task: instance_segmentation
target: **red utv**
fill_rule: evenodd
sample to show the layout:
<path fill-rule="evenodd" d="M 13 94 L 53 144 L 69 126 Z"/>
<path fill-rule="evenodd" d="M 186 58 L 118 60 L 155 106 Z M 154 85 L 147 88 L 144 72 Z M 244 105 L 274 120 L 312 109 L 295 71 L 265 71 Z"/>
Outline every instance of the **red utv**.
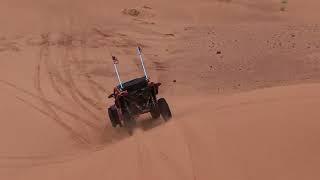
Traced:
<path fill-rule="evenodd" d="M 108 108 L 108 113 L 111 123 L 114 128 L 118 126 L 127 128 L 130 134 L 132 134 L 134 127 L 136 123 L 136 117 L 142 114 L 146 113 L 150 113 L 153 119 L 159 118 L 161 116 L 166 121 L 171 119 L 172 115 L 169 106 L 164 98 L 157 98 L 158 93 L 159 89 L 160 83 L 151 82 L 148 77 L 144 65 L 140 46 L 137 49 L 141 62 L 144 72 L 144 77 L 137 78 L 123 83 L 121 82 L 117 67 L 118 61 L 116 57 L 112 56 L 114 64 L 115 71 L 119 81 L 119 85 L 115 87 L 112 94 L 110 94 L 108 98 L 114 98 L 114 104 Z"/>

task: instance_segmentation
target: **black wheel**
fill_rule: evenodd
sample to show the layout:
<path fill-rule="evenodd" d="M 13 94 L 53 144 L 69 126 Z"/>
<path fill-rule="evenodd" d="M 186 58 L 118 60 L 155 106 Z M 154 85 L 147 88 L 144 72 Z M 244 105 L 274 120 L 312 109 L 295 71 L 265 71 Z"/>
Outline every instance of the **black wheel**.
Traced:
<path fill-rule="evenodd" d="M 158 108 L 156 108 L 152 110 L 151 109 L 150 113 L 153 119 L 158 119 L 160 116 L 160 112 Z"/>
<path fill-rule="evenodd" d="M 160 98 L 158 101 L 158 105 L 160 113 L 164 120 L 167 121 L 172 118 L 172 116 L 169 106 L 164 98 Z"/>
<path fill-rule="evenodd" d="M 119 123 L 119 117 L 116 109 L 111 107 L 110 108 L 109 106 L 108 111 L 109 118 L 113 127 L 116 127 Z"/>
<path fill-rule="evenodd" d="M 128 117 L 124 119 L 124 126 L 127 130 L 130 136 L 133 135 L 135 126 L 136 126 L 136 122 L 134 118 L 130 117 Z"/>
<path fill-rule="evenodd" d="M 150 112 L 151 115 L 153 119 L 158 119 L 160 116 L 160 112 L 157 102 L 156 98 L 152 98 L 152 108 Z"/>
<path fill-rule="evenodd" d="M 123 122 L 126 129 L 127 129 L 130 136 L 133 135 L 134 129 L 136 125 L 136 121 L 134 117 L 132 117 L 131 112 L 128 106 L 129 105 L 125 105 L 125 111 L 123 113 L 124 120 L 123 121 L 125 122 Z"/>

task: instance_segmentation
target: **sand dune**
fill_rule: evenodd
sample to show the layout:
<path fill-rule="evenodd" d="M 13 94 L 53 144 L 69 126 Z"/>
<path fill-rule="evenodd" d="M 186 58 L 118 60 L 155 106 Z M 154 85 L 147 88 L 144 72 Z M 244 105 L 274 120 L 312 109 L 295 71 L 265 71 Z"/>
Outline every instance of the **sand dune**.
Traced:
<path fill-rule="evenodd" d="M 3 0 L 0 10 L 1 29 L 0 34 L 0 96 L 2 101 L 0 111 L 1 122 L 0 131 L 0 179 L 197 179 L 319 179 L 318 134 L 319 125 L 317 121 L 320 115 L 317 111 L 320 73 L 320 27 L 317 21 L 319 16 L 319 2 L 314 0 L 305 1 L 291 0 L 286 1 L 220 0 L 215 1 L 203 0 L 122 1 L 82 0 L 52 1 L 33 0 L 26 2 Z M 122 79 L 127 80 L 143 74 L 134 48 L 138 45 L 143 48 L 149 75 L 154 80 L 162 83 L 160 94 L 169 100 L 174 116 L 171 122 L 153 121 L 147 116 L 141 117 L 135 134 L 130 138 L 124 130 L 111 128 L 105 109 L 113 102 L 106 98 L 117 82 L 114 76 L 110 53 L 119 57 Z"/>
<path fill-rule="evenodd" d="M 320 176 L 317 170 L 319 159 L 316 155 L 320 148 L 317 142 L 318 137 L 319 115 L 317 111 L 319 84 L 274 88 L 239 94 L 231 96 L 212 97 L 212 99 L 204 99 L 200 97 L 189 97 L 193 100 L 199 99 L 199 106 L 191 101 L 182 104 L 179 100 L 184 99 L 180 97 L 171 98 L 176 117 L 167 123 L 163 123 L 152 129 L 145 130 L 141 127 L 134 135 L 112 145 L 96 148 L 80 153 L 56 157 L 2 157 L 2 170 L 4 177 L 18 179 L 32 179 L 36 177 L 40 179 L 85 179 L 89 178 L 100 179 L 217 179 L 247 179 L 248 177 L 256 179 L 284 178 L 291 179 L 299 179 L 303 178 L 314 179 Z"/>

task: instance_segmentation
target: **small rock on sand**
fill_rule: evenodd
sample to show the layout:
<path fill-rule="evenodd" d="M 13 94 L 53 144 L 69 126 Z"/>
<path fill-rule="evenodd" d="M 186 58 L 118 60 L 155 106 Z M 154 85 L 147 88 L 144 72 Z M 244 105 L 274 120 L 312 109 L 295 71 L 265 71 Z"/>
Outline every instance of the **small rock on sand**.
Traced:
<path fill-rule="evenodd" d="M 131 9 L 124 9 L 122 12 L 127 15 L 133 16 L 137 17 L 135 16 L 139 16 L 140 12 L 139 10 L 133 8 Z"/>

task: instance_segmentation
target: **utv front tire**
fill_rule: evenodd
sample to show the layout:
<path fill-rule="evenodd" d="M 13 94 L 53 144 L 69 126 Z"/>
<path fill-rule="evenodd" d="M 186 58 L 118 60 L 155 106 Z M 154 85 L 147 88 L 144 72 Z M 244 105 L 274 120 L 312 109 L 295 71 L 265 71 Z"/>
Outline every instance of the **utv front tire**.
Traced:
<path fill-rule="evenodd" d="M 158 101 L 158 105 L 160 113 L 164 120 L 167 121 L 171 119 L 172 117 L 172 115 L 168 104 L 164 98 L 160 98 Z"/>

